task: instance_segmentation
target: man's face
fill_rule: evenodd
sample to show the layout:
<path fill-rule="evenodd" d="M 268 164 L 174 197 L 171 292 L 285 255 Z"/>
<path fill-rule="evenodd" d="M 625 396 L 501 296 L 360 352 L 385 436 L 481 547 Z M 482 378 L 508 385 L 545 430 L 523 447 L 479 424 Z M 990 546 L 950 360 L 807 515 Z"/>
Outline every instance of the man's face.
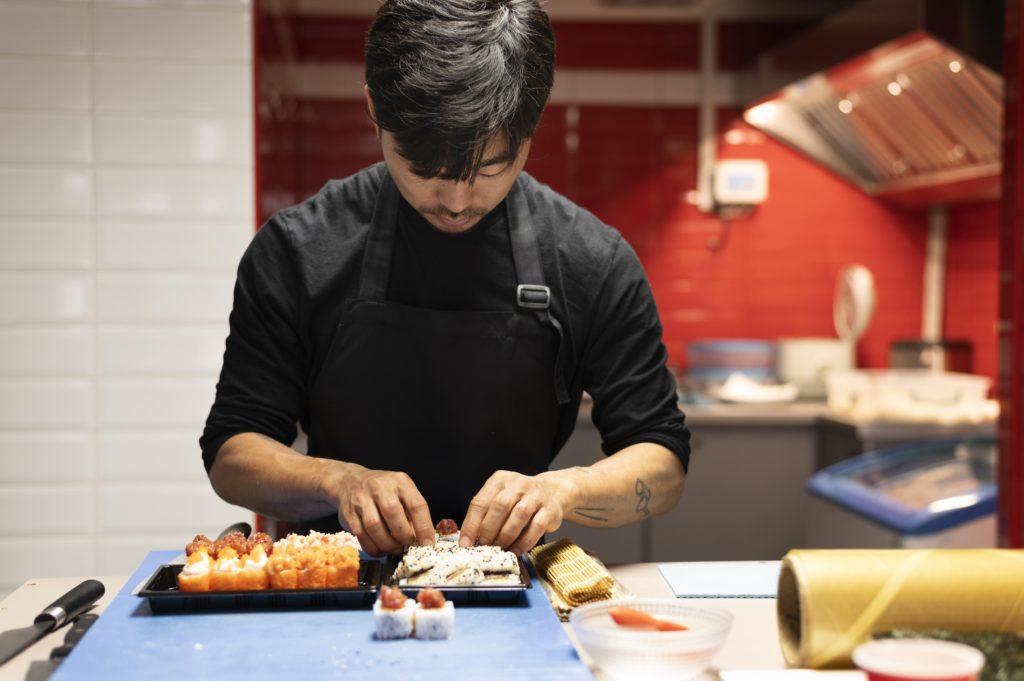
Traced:
<path fill-rule="evenodd" d="M 509 152 L 502 143 L 493 142 L 489 144 L 484 156 L 484 163 L 476 177 L 464 182 L 420 177 L 412 171 L 407 160 L 398 153 L 393 134 L 386 131 L 380 131 L 383 154 L 390 173 L 403 197 L 432 225 L 440 231 L 451 233 L 464 232 L 474 226 L 503 200 L 525 164 L 530 146 L 530 140 L 524 141 L 517 153 Z"/>

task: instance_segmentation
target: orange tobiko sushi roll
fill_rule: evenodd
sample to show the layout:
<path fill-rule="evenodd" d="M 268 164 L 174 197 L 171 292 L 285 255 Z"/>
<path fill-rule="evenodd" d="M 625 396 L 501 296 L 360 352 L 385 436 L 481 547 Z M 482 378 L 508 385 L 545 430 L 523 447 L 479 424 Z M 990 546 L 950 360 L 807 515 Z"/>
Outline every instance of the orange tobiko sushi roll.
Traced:
<path fill-rule="evenodd" d="M 268 558 L 262 545 L 257 543 L 250 552 L 239 558 L 242 565 L 241 570 L 238 575 L 237 586 L 238 590 L 263 590 L 269 587 L 269 574 L 267 570 Z"/>
<path fill-rule="evenodd" d="M 354 588 L 358 586 L 359 561 L 358 550 L 350 546 L 337 546 L 331 548 L 328 555 L 327 578 L 326 587 L 331 588 Z"/>
<path fill-rule="evenodd" d="M 243 567 L 237 553 L 231 546 L 226 546 L 220 549 L 213 567 L 210 579 L 210 590 L 215 591 L 229 591 L 238 589 L 238 577 Z"/>
<path fill-rule="evenodd" d="M 211 577 L 213 562 L 206 549 L 194 551 L 189 555 L 183 568 L 177 578 L 179 590 L 183 592 L 208 592 L 211 587 Z"/>
<path fill-rule="evenodd" d="M 326 587 L 327 575 L 327 553 L 323 547 L 318 546 L 306 549 L 300 553 L 300 567 L 298 578 L 298 589 L 322 589 Z"/>
<path fill-rule="evenodd" d="M 267 565 L 269 577 L 269 581 L 271 589 L 279 590 L 298 589 L 298 572 L 296 562 L 294 558 L 276 549 L 269 559 Z"/>

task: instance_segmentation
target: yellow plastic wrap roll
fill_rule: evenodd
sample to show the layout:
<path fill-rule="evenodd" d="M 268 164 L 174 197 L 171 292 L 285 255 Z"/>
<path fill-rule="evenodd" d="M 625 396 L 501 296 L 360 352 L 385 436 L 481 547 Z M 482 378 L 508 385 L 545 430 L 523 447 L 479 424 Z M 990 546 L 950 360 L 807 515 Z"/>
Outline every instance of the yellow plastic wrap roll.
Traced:
<path fill-rule="evenodd" d="M 899 628 L 942 628 L 954 630 L 997 630 L 1024 633 L 1024 550 L 980 549 L 919 549 L 915 550 L 791 550 L 783 559 L 779 582 L 777 609 L 780 639 L 784 658 L 789 666 L 822 668 L 850 666 L 851 651 L 875 632 Z"/>

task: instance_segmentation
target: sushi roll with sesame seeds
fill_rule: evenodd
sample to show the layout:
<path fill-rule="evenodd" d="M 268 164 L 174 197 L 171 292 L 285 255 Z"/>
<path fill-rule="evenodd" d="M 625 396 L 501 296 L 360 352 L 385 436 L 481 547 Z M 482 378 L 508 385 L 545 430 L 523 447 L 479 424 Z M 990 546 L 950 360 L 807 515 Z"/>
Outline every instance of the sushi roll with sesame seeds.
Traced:
<path fill-rule="evenodd" d="M 373 612 L 375 627 L 375 637 L 379 640 L 391 640 L 408 638 L 413 634 L 414 624 L 414 614 L 417 608 L 416 603 L 404 595 L 400 589 L 383 586 L 380 593 L 380 598 L 374 603 Z"/>
<path fill-rule="evenodd" d="M 446 600 L 443 594 L 438 590 L 430 588 L 421 589 L 417 597 L 414 635 L 416 639 L 429 640 L 450 639 L 454 633 L 454 607 L 452 603 Z"/>

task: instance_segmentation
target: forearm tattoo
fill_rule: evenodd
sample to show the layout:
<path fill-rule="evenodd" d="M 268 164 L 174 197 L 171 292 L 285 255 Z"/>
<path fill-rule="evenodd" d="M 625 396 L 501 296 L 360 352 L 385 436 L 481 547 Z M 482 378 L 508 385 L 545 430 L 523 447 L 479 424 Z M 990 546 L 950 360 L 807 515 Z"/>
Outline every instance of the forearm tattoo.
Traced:
<path fill-rule="evenodd" d="M 611 508 L 603 507 L 578 507 L 574 509 L 574 513 L 579 516 L 597 522 L 608 522 L 609 518 L 606 514 L 612 510 Z"/>
<path fill-rule="evenodd" d="M 650 515 L 649 504 L 652 493 L 648 485 L 638 477 L 635 484 L 635 493 L 637 498 L 636 509 L 636 513 L 641 513 L 646 517 Z"/>

